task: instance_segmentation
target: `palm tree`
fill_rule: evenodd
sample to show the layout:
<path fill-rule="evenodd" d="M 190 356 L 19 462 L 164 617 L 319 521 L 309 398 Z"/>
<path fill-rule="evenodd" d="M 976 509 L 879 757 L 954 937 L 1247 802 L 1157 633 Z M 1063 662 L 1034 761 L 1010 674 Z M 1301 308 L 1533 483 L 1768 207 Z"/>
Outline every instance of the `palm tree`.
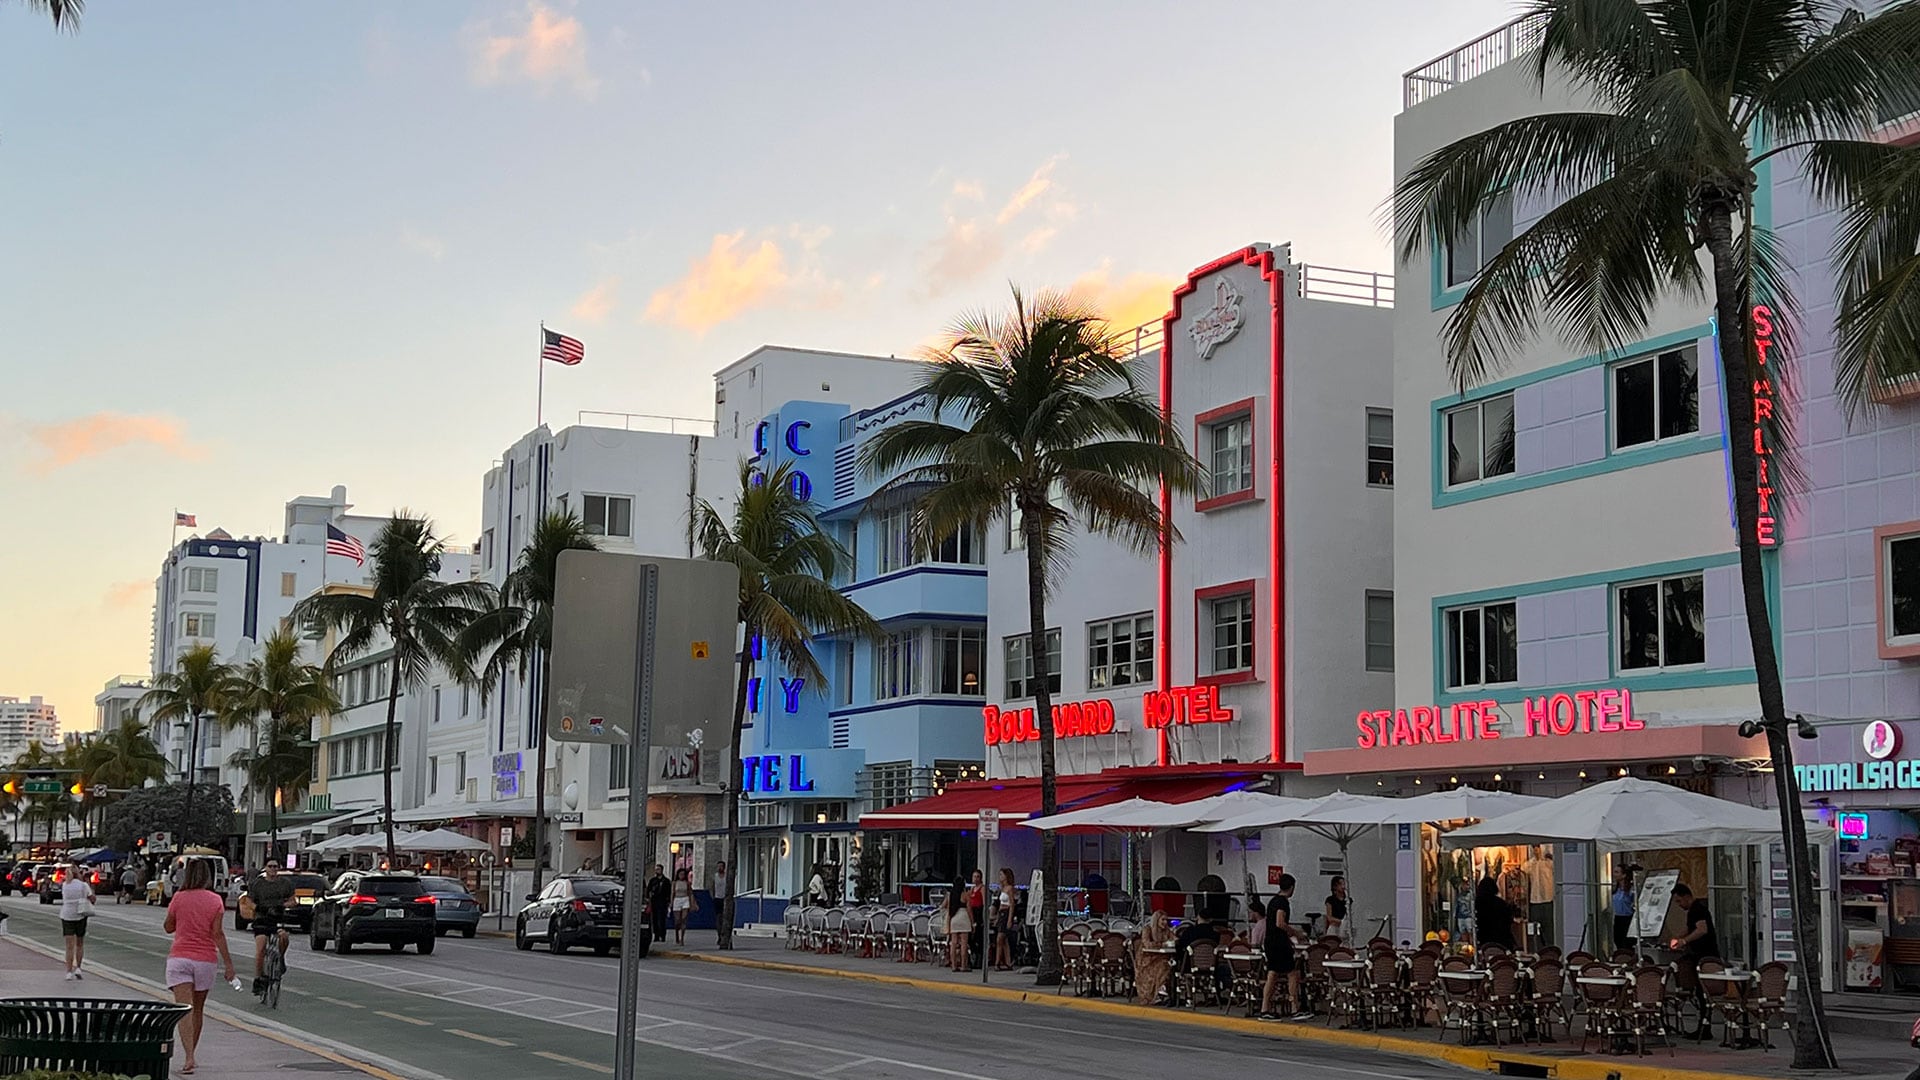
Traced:
<path fill-rule="evenodd" d="M 25 0 L 27 8 L 46 13 L 57 29 L 75 29 L 83 10 L 85 0 Z"/>
<path fill-rule="evenodd" d="M 133 717 L 123 723 L 94 734 L 84 741 L 79 766 L 89 787 L 100 783 L 119 791 L 139 789 L 149 782 L 164 782 L 167 766 L 166 760 L 149 735 L 147 722 Z M 105 802 L 97 801 L 104 825 Z"/>
<path fill-rule="evenodd" d="M 510 672 L 523 679 L 532 674 L 537 705 L 536 746 L 533 892 L 538 892 L 542 885 L 545 845 L 545 792 L 547 697 L 544 683 L 552 642 L 552 623 L 557 560 L 564 550 L 595 550 L 599 547 L 579 517 L 565 511 L 549 513 L 542 517 L 499 594 L 497 606 L 477 617 L 462 633 L 459 644 L 464 661 L 460 668 L 466 682 L 478 681 L 483 702 Z"/>
<path fill-rule="evenodd" d="M 384 739 L 390 766 L 397 735 L 397 702 L 401 686 L 423 687 L 436 661 L 454 671 L 462 668 L 457 638 L 490 603 L 492 590 L 483 583 L 438 581 L 446 546 L 428 519 L 401 510 L 388 519 L 371 546 L 373 588 L 370 595 L 358 592 L 320 593 L 304 599 L 294 608 L 293 623 L 335 631 L 340 635 L 327 661 L 328 670 L 367 652 L 384 636 L 392 652 L 393 676 L 388 685 Z M 393 767 L 384 772 L 383 821 L 389 865 L 398 864 L 394 843 Z"/>
<path fill-rule="evenodd" d="M 1044 292 L 1030 300 L 1015 288 L 1011 313 L 969 315 L 953 326 L 948 343 L 930 353 L 931 419 L 905 422 L 882 431 L 863 451 L 862 465 L 871 476 L 892 476 L 888 488 L 925 491 L 917 498 L 917 532 L 923 545 L 968 525 L 983 529 L 1006 517 L 1025 543 L 1030 621 L 1029 655 L 1035 659 L 1035 715 L 1040 734 L 1041 816 L 1057 811 L 1052 690 L 1046 668 L 1047 598 L 1052 573 L 1063 563 L 1075 527 L 1113 537 L 1145 553 L 1175 539 L 1151 487 L 1187 493 L 1199 488 L 1201 472 L 1166 412 L 1135 385 L 1129 365 L 1099 314 L 1064 295 Z M 1055 985 L 1062 978 L 1058 941 L 1056 837 L 1042 832 L 1042 940 L 1037 985 Z"/>
<path fill-rule="evenodd" d="M 187 723 L 189 731 L 189 745 L 184 767 L 186 790 L 180 834 L 186 836 L 194 798 L 200 724 L 203 718 L 215 715 L 223 708 L 232 677 L 232 667 L 220 662 L 212 645 L 195 645 L 181 654 L 174 670 L 157 675 L 150 690 L 141 699 L 139 708 L 148 710 L 154 724 Z"/>
<path fill-rule="evenodd" d="M 739 837 L 740 770 L 748 688 L 754 672 L 756 644 L 771 650 L 786 668 L 815 687 L 825 686 L 825 676 L 811 649 L 816 635 L 874 636 L 879 624 L 861 607 L 830 584 L 848 555 L 822 528 L 806 498 L 794 493 L 790 466 L 784 463 L 765 475 L 744 461 L 740 469 L 740 486 L 730 520 L 705 499 L 696 504 L 690 524 L 705 558 L 734 564 L 740 572 L 739 620 L 743 633 L 729 754 L 726 845 L 727 886 L 719 917 L 720 948 L 730 948 L 734 919 Z"/>
<path fill-rule="evenodd" d="M 232 757 L 249 772 L 249 789 L 270 798 L 267 856 L 271 861 L 276 841 L 281 784 L 262 788 L 257 772 L 276 780 L 289 771 L 283 762 L 276 761 L 273 739 L 291 739 L 294 744 L 305 743 L 313 720 L 337 711 L 341 707 L 329 680 L 317 666 L 302 661 L 302 641 L 288 623 L 263 640 L 259 654 L 234 673 L 221 720 L 228 729 L 244 728 L 250 734 L 246 747 Z M 263 720 L 270 744 L 262 748 Z M 249 799 L 249 833 L 252 826 L 252 803 Z"/>
<path fill-rule="evenodd" d="M 1409 263 L 1441 238 L 1462 235 L 1481 208 L 1501 199 L 1565 199 L 1489 257 L 1445 322 L 1443 336 L 1450 372 L 1463 389 L 1493 375 L 1545 324 L 1571 343 L 1596 351 L 1620 349 L 1643 337 L 1657 304 L 1666 298 L 1712 302 L 1724 368 L 1725 416 L 1761 418 L 1773 413 L 1764 393 L 1775 382 L 1760 365 L 1780 362 L 1787 349 L 1760 350 L 1755 332 L 1783 343 L 1796 319 L 1777 240 L 1752 214 L 1763 161 L 1785 151 L 1805 153 L 1815 174 L 1838 186 L 1884 149 L 1866 140 L 1883 108 L 1920 101 L 1920 5 L 1898 5 L 1873 18 L 1842 17 L 1824 0 L 1534 0 L 1530 7 L 1541 37 L 1530 75 L 1542 89 L 1550 75 L 1567 78 L 1596 104 L 1594 110 L 1525 116 L 1460 139 L 1420 160 L 1395 187 L 1393 214 L 1400 259 Z M 1818 930 L 1777 658 L 1762 566 L 1762 488 L 1770 503 L 1799 485 L 1786 423 L 1771 419 L 1770 484 L 1758 477 L 1754 442 L 1729 440 L 1742 584 L 1761 708 L 1786 841 L 1801 991 L 1795 1025 L 1795 1066 L 1832 1066 L 1820 994 Z M 1859 402 L 1867 387 L 1842 381 L 1839 388 Z M 1755 318 L 1756 303 L 1771 308 L 1771 327 Z M 1912 228 L 1901 239 L 1911 254 Z"/>
<path fill-rule="evenodd" d="M 303 797 L 312 780 L 311 719 L 282 715 L 267 721 L 263 729 L 264 741 L 257 734 L 254 742 L 231 755 L 230 763 L 244 772 L 249 790 L 269 800 L 269 824 L 266 863 L 275 861 L 279 813 L 282 802 Z"/>

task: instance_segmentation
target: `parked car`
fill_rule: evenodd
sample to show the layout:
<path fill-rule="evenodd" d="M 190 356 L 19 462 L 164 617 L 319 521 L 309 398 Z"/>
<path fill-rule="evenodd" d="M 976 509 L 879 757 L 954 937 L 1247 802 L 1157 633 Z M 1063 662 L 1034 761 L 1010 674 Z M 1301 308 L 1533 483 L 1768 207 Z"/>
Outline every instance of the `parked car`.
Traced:
<path fill-rule="evenodd" d="M 38 897 L 40 905 L 50 905 L 60 900 L 60 890 L 65 880 L 65 871 L 58 863 L 42 863 L 35 866 L 31 875 L 31 889 Z"/>
<path fill-rule="evenodd" d="M 313 911 L 319 901 L 329 890 L 328 883 L 322 875 L 303 872 L 282 872 L 281 876 L 292 884 L 294 891 L 293 896 L 284 909 L 283 928 L 292 933 L 307 933 L 311 932 Z M 234 927 L 237 931 L 247 931 L 252 919 L 243 916 L 241 907 L 235 902 Z M 247 883 L 241 881 L 239 891 L 244 896 Z"/>
<path fill-rule="evenodd" d="M 402 872 L 348 871 L 338 877 L 328 891 L 312 907 L 309 943 L 316 952 L 332 943 L 337 953 L 345 954 L 358 944 L 385 943 L 395 953 L 412 943 L 422 955 L 432 954 L 436 941 L 436 901 L 415 874 Z"/>
<path fill-rule="evenodd" d="M 207 861 L 212 873 L 212 890 L 224 896 L 228 893 L 231 881 L 229 865 L 225 857 L 216 855 L 175 855 L 161 876 L 163 904 L 170 904 L 172 896 L 183 880 L 187 862 L 191 859 Z"/>
<path fill-rule="evenodd" d="M 545 942 L 551 953 L 562 954 L 574 946 L 589 946 L 597 955 L 605 956 L 622 944 L 624 907 L 622 882 L 615 878 L 593 875 L 563 875 L 552 880 L 539 895 L 528 894 L 528 902 L 516 919 L 515 948 L 530 950 L 536 940 Z M 643 918 L 637 956 L 646 957 L 651 945 L 651 932 Z"/>
<path fill-rule="evenodd" d="M 424 876 L 420 879 L 423 886 L 436 900 L 436 932 L 443 935 L 456 930 L 469 939 L 475 937 L 481 913 L 481 904 L 459 880 L 437 876 Z"/>
<path fill-rule="evenodd" d="M 10 896 L 14 889 L 11 878 L 15 868 L 14 860 L 0 858 L 0 896 Z"/>

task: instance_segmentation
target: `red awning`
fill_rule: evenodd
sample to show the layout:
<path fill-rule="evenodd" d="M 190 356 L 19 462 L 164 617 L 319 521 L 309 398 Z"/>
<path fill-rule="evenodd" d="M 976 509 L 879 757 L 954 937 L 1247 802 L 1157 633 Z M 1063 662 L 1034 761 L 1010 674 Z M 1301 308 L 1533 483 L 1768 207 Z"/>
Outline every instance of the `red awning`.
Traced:
<path fill-rule="evenodd" d="M 1147 767 L 1110 769 L 1100 773 L 1060 776 L 1055 789 L 1058 812 L 1095 807 L 1137 797 L 1166 803 L 1183 803 L 1251 785 L 1279 771 L 1271 767 L 1226 767 L 1211 767 L 1202 774 L 1187 767 Z M 971 830 L 982 808 L 999 808 L 1002 822 L 1010 824 L 1038 814 L 1041 792 L 1037 776 L 954 783 L 941 794 L 861 815 L 860 827 L 867 830 Z"/>

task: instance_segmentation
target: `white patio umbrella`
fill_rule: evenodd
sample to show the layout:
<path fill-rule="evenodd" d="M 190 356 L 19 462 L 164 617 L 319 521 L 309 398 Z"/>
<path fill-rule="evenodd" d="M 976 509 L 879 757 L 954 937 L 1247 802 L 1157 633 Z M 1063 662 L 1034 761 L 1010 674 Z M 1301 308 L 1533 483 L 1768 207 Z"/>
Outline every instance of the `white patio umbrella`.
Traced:
<path fill-rule="evenodd" d="M 1047 817 L 1024 819 L 1017 824 L 1044 831 L 1076 827 L 1093 827 L 1122 828 L 1122 824 L 1113 823 L 1115 819 L 1137 810 L 1168 807 L 1173 805 L 1135 797 L 1120 802 L 1055 814 Z"/>
<path fill-rule="evenodd" d="M 1464 787 L 1432 792 L 1415 797 L 1392 800 L 1388 817 L 1377 822 L 1382 825 L 1417 824 L 1468 819 L 1486 819 L 1498 817 L 1552 801 L 1545 797 Z"/>
<path fill-rule="evenodd" d="M 1117 823 L 1119 827 L 1152 830 L 1172 828 L 1194 828 L 1232 817 L 1261 812 L 1275 813 L 1300 808 L 1306 800 L 1244 790 L 1231 792 L 1183 803 L 1153 805 L 1136 809 L 1120 817 Z"/>
<path fill-rule="evenodd" d="M 444 828 L 410 833 L 396 840 L 396 849 L 410 852 L 443 853 L 485 851 L 490 850 L 490 846 L 484 842 Z"/>
<path fill-rule="evenodd" d="M 1777 813 L 1655 782 L 1627 776 L 1445 834 L 1441 843 L 1448 847 L 1478 847 L 1549 842 L 1592 842 L 1601 853 L 1680 847 L 1762 844 L 1780 840 L 1781 826 Z"/>
<path fill-rule="evenodd" d="M 363 834 L 345 834 L 324 840 L 305 849 L 309 852 L 336 853 L 341 852 L 383 850 L 385 846 L 384 833 L 365 833 Z"/>

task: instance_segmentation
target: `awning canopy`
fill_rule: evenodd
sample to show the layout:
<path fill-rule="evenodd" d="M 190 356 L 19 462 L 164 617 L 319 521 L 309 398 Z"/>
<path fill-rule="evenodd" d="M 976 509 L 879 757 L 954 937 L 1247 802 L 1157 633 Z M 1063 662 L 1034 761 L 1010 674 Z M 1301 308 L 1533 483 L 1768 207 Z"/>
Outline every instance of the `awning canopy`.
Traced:
<path fill-rule="evenodd" d="M 1442 835 L 1443 847 L 1462 848 L 1550 842 L 1590 842 L 1602 853 L 1685 847 L 1758 844 L 1779 841 L 1782 830 L 1778 811 L 1761 809 L 1653 781 L 1630 776 L 1585 788 L 1580 791 Z"/>
<path fill-rule="evenodd" d="M 1278 770 L 1268 766 L 1173 767 L 1111 768 L 1100 773 L 1059 776 L 1056 785 L 1057 811 L 1063 813 L 1136 798 L 1161 803 L 1185 803 L 1262 783 Z M 1037 815 L 1040 804 L 1040 785 L 1037 776 L 953 783 L 941 794 L 861 815 L 859 825 L 864 830 L 967 830 L 975 827 L 981 808 L 998 808 L 1003 826 Z"/>
<path fill-rule="evenodd" d="M 535 812 L 535 799 L 528 797 L 509 800 L 467 803 L 454 803 L 424 806 L 395 811 L 392 818 L 397 822 L 451 821 L 479 818 L 509 818 L 532 817 Z M 550 805 L 549 813 L 556 812 Z"/>

